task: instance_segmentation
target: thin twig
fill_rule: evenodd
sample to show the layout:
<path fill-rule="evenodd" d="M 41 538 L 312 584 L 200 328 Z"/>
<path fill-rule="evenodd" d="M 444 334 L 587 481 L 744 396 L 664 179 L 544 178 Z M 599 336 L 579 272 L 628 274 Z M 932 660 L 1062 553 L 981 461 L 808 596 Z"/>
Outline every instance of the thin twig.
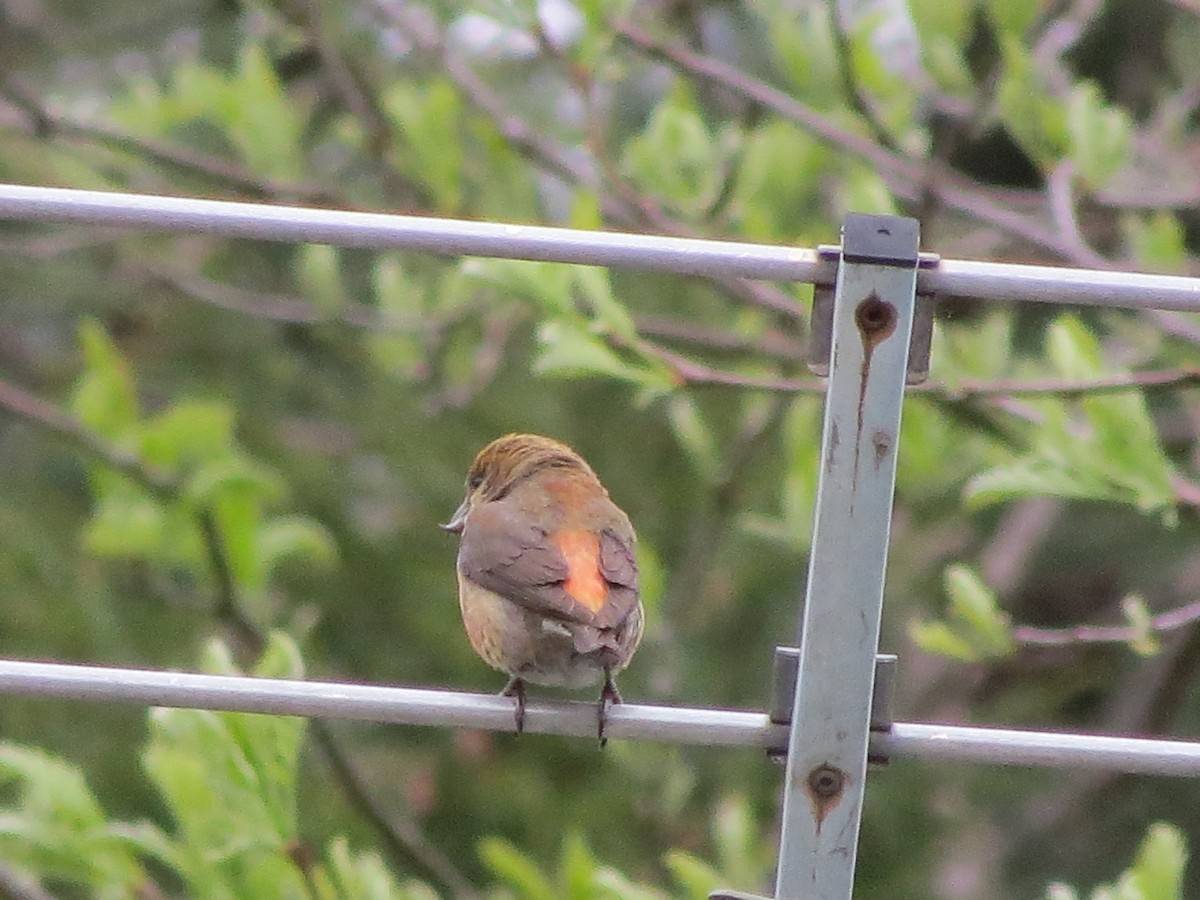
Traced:
<path fill-rule="evenodd" d="M 1145 632 L 1141 629 L 1130 626 L 1105 626 L 1081 625 L 1072 627 L 1051 629 L 1026 626 L 1020 626 L 1012 628 L 1012 638 L 1018 645 L 1039 646 L 1063 646 L 1081 644 L 1127 643 L 1142 637 Z M 1149 618 L 1148 629 L 1151 633 L 1160 634 L 1174 631 L 1200 621 L 1200 600 Z"/>
<path fill-rule="evenodd" d="M 960 401 L 978 398 L 1002 398 L 1045 395 L 1070 397 L 1133 390 L 1172 390 L 1200 386 L 1200 369 L 1181 368 L 1105 375 L 1084 381 L 1056 379 L 1026 380 L 966 380 L 953 384 L 932 381 L 910 386 L 907 390 L 911 393 L 931 395 L 950 401 Z M 824 380 L 776 378 L 743 375 L 714 368 L 668 349 L 652 341 L 641 339 L 636 348 L 656 357 L 670 367 L 682 383 L 692 385 L 718 385 L 785 393 L 822 393 L 826 386 Z"/>
<path fill-rule="evenodd" d="M 196 273 L 145 260 L 126 262 L 130 268 L 138 270 L 178 290 L 190 298 L 221 308 L 267 320 L 285 323 L 310 325 L 331 322 L 338 322 L 357 328 L 380 332 L 425 333 L 439 330 L 449 323 L 429 315 L 405 317 L 390 316 L 366 304 L 349 302 L 327 312 L 297 295 L 250 291 L 217 281 Z M 466 310 L 459 310 L 455 316 L 465 316 Z"/>
<path fill-rule="evenodd" d="M 1075 245 L 1080 254 L 1087 255 L 1095 253 L 1088 244 L 1082 233 L 1076 212 L 1073 183 L 1075 171 L 1074 163 L 1068 159 L 1056 164 L 1049 172 L 1046 183 L 1047 197 L 1052 219 L 1065 239 Z"/>
<path fill-rule="evenodd" d="M 891 152 L 895 152 L 896 148 L 890 136 L 876 114 L 856 75 L 853 56 L 853 45 L 837 0 L 826 0 L 827 13 L 831 27 L 834 52 L 843 90 L 854 112 L 864 121 L 877 144 Z"/>
<path fill-rule="evenodd" d="M 323 188 L 315 185 L 282 182 L 256 174 L 231 161 L 194 150 L 129 134 L 104 124 L 82 122 L 51 111 L 42 100 L 29 92 L 7 80 L 0 89 L 12 107 L 25 115 L 24 129 L 28 135 L 37 138 L 55 138 L 100 145 L 190 174 L 202 176 L 246 195 L 278 200 L 283 199 L 320 204 L 341 202 Z"/>
<path fill-rule="evenodd" d="M 793 363 L 804 360 L 806 349 L 804 344 L 795 333 L 781 330 L 769 330 L 754 336 L 743 336 L 717 327 L 707 326 L 693 321 L 653 316 L 635 316 L 635 326 L 638 333 L 646 336 L 704 348 L 716 352 L 739 353 L 753 353 L 759 357 Z"/>

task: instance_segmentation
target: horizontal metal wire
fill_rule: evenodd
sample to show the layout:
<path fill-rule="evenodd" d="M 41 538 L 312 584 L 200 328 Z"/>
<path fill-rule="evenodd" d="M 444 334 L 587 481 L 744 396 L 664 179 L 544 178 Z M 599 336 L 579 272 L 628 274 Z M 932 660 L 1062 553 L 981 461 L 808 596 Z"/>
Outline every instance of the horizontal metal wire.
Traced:
<path fill-rule="evenodd" d="M 501 731 L 514 731 L 513 700 L 499 696 L 431 689 L 241 677 L 7 660 L 0 660 L 0 694 L 49 697 L 80 701 L 124 701 L 154 706 L 179 707 L 429 726 L 467 727 Z M 871 755 L 1079 769 L 1086 768 L 1144 774 L 1200 776 L 1200 742 L 1194 742 L 895 722 L 890 732 L 872 734 Z M 787 742 L 787 726 L 771 723 L 764 712 L 659 706 L 624 703 L 610 709 L 605 733 L 612 738 L 704 745 L 752 746 L 781 751 Z M 595 703 L 528 700 L 524 727 L 526 732 L 595 738 L 597 721 Z"/>
<path fill-rule="evenodd" d="M 832 284 L 835 262 L 821 259 L 813 249 L 720 241 L 244 203 L 0 184 L 0 219 L 119 226 L 143 229 L 205 233 L 224 236 L 362 247 L 411 249 L 447 256 L 470 255 L 657 270 L 690 275 L 720 276 Z M 958 260 L 942 260 L 938 267 L 919 271 L 918 291 L 999 300 L 1015 300 L 1118 307 L 1200 311 L 1200 278 Z"/>

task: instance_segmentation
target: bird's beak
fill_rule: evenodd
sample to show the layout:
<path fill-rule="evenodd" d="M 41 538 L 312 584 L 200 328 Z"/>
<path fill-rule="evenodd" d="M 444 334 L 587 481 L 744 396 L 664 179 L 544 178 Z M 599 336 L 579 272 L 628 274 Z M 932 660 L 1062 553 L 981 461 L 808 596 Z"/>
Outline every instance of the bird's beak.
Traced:
<path fill-rule="evenodd" d="M 468 500 L 464 499 L 448 522 L 439 526 L 445 531 L 454 534 L 460 534 L 463 530 L 468 511 Z"/>

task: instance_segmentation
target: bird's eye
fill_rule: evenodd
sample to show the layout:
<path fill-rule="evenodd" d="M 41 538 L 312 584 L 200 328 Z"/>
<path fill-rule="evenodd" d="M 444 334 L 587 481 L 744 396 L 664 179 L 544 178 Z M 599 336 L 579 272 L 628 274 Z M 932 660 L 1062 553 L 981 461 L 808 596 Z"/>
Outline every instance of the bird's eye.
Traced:
<path fill-rule="evenodd" d="M 484 479 L 483 475 L 480 473 L 472 473 L 469 477 L 467 483 L 468 489 L 473 490 L 477 489 L 483 483 Z"/>

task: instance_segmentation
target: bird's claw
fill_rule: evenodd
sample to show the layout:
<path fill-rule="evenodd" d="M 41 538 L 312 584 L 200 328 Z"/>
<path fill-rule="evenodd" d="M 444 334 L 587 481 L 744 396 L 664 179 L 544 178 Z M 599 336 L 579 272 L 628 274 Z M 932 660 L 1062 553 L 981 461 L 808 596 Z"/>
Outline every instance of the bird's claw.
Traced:
<path fill-rule="evenodd" d="M 606 722 L 608 706 L 622 703 L 622 698 L 610 673 L 606 673 L 605 682 L 602 688 L 597 708 L 598 728 L 598 738 L 602 749 L 607 744 L 606 728 Z"/>
<path fill-rule="evenodd" d="M 512 696 L 515 701 L 514 719 L 517 736 L 521 734 L 523 730 L 525 715 L 525 703 L 526 697 L 524 683 L 519 677 L 513 676 L 502 691 L 500 696 Z"/>

